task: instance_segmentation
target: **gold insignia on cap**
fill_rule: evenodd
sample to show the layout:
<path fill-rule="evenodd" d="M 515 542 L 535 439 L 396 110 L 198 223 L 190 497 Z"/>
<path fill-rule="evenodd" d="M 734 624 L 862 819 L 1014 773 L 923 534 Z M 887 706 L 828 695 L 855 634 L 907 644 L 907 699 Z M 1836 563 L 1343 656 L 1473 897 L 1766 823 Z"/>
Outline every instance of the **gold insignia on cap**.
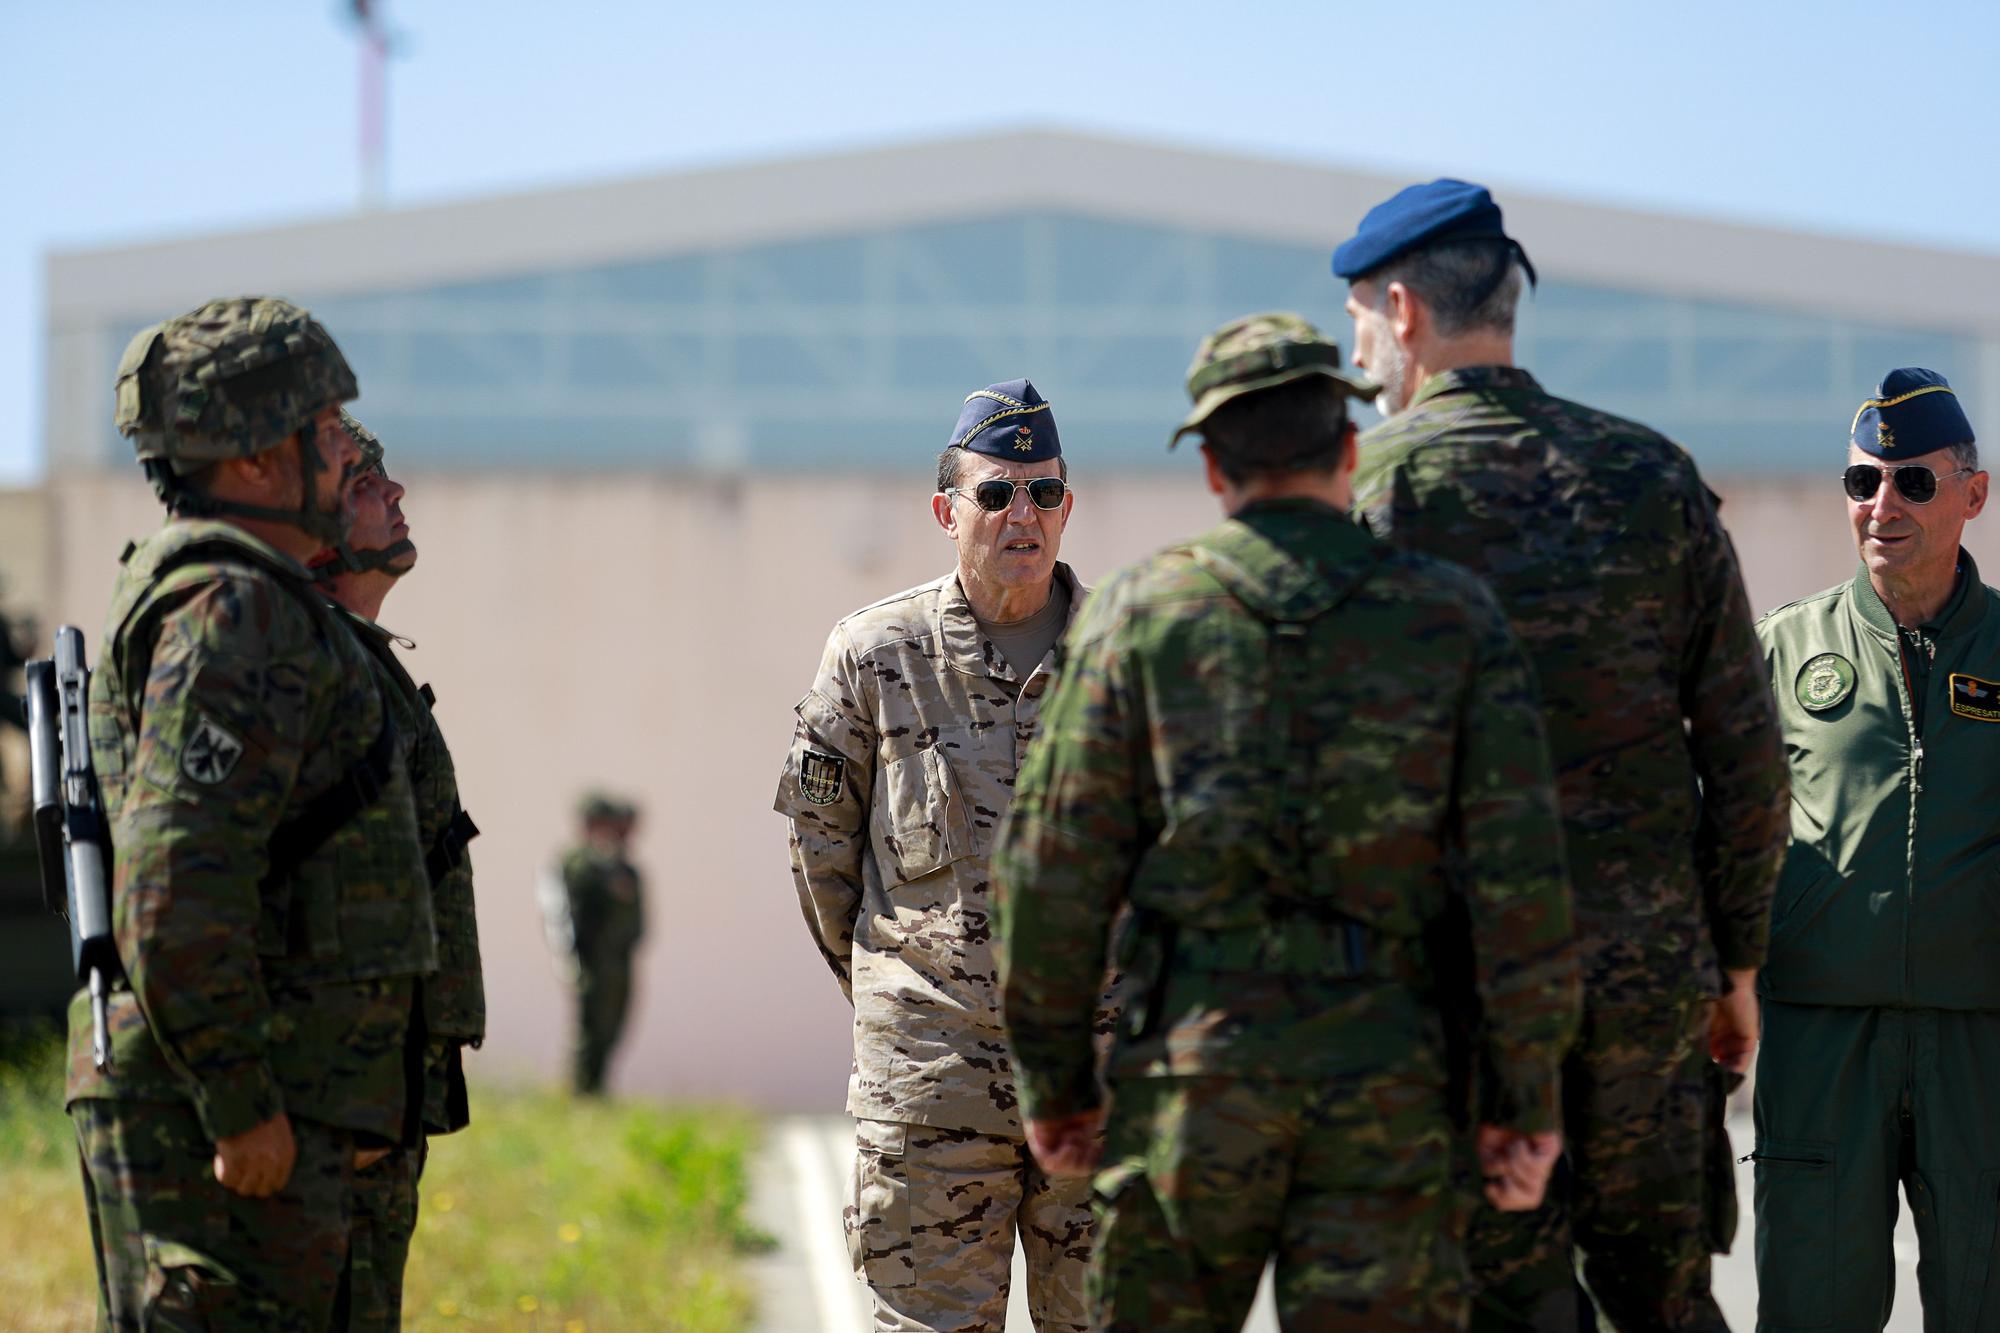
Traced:
<path fill-rule="evenodd" d="M 1013 447 L 1018 451 L 1026 453 L 1032 452 L 1035 446 L 1032 429 L 1025 425 L 1016 427 L 1016 436 Z"/>
<path fill-rule="evenodd" d="M 1885 422 L 1878 425 L 1878 444 L 1885 451 L 1895 449 L 1895 438 L 1889 426 Z"/>

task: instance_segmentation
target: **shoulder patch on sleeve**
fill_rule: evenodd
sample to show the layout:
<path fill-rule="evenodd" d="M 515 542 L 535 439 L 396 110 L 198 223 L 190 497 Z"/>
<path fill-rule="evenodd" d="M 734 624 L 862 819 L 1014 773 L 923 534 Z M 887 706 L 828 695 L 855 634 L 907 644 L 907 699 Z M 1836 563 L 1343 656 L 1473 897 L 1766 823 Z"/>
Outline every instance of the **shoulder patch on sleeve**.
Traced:
<path fill-rule="evenodd" d="M 198 725 L 182 748 L 180 769 L 190 779 L 204 785 L 218 785 L 231 774 L 244 753 L 244 743 L 205 714 L 197 714 Z"/>
<path fill-rule="evenodd" d="M 801 792 L 809 802 L 822 805 L 831 804 L 840 798 L 844 780 L 845 757 L 807 748 L 801 758 L 798 779 Z"/>

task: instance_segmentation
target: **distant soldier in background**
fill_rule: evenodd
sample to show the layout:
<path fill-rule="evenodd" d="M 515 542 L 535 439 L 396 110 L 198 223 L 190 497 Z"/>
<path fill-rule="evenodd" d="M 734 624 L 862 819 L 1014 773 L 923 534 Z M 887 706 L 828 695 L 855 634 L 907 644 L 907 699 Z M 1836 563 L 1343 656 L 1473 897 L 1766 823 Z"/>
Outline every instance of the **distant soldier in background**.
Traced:
<path fill-rule="evenodd" d="M 1025 378 L 992 385 L 968 395 L 938 466 L 931 516 L 956 549 L 954 570 L 856 611 L 833 627 L 811 687 L 797 705 L 794 736 L 774 805 L 790 819 L 793 879 L 812 939 L 854 1008 L 854 1063 L 846 1107 L 856 1119 L 858 1161 L 846 1214 L 847 1243 L 857 1277 L 872 1289 L 876 1329 L 1002 1333 L 1017 1235 L 1025 1255 L 1027 1306 L 1040 1333 L 1081 1333 L 1091 1225 L 1086 1182 L 1051 1177 L 1028 1153 L 1001 1022 L 988 902 L 988 856 L 1051 679 L 1055 645 L 1086 593 L 1058 551 L 1073 505 L 1052 407 Z"/>
<path fill-rule="evenodd" d="M 1208 481 L 1228 521 L 1113 575 L 1074 624 L 993 859 L 1003 1005 L 1031 1147 L 1050 1171 L 1088 1171 L 1107 1117 L 1089 1327 L 1109 1333 L 1236 1333 L 1271 1257 L 1286 1330 L 1457 1330 L 1465 1315 L 1443 1011 L 1460 989 L 1439 968 L 1476 967 L 1464 988 L 1484 1001 L 1495 1101 L 1478 1134 L 1494 1203 L 1533 1207 L 1560 1149 L 1557 1070 L 1575 1028 L 1577 993 L 1569 906 L 1548 763 L 1527 663 L 1490 593 L 1444 561 L 1391 550 L 1355 528 L 1346 515 L 1354 436 L 1346 404 L 1373 389 L 1341 373 L 1338 349 L 1299 317 L 1269 313 L 1231 322 L 1203 341 L 1188 379 L 1194 410 L 1174 437 L 1199 430 Z M 1110 1061 L 1108 1093 L 1097 1081 L 1091 1026 L 1105 948 L 1121 903 L 1132 908 L 1128 1006 Z"/>
<path fill-rule="evenodd" d="M 632 955 L 644 932 L 644 891 L 641 876 L 628 857 L 629 840 L 638 819 L 634 805 L 603 793 L 590 793 L 579 803 L 582 842 L 565 852 L 560 862 L 561 910 L 567 919 L 552 935 L 567 942 L 569 958 L 557 960 L 573 984 L 576 997 L 576 1032 L 572 1063 L 573 1088 L 581 1095 L 601 1095 L 610 1058 L 622 1034 L 632 994 Z"/>
<path fill-rule="evenodd" d="M 94 1065 L 89 996 L 80 991 L 70 1010 L 69 1108 L 77 1130 L 106 1328 L 321 1332 L 332 1322 L 346 1266 L 353 1178 L 402 1142 L 423 1088 L 405 1066 L 421 977 L 437 967 L 429 890 L 403 745 L 364 648 L 315 587 L 301 562 L 347 538 L 347 479 L 361 458 L 338 413 L 357 385 L 337 346 L 308 312 L 280 300 L 222 300 L 138 333 L 118 364 L 116 418 L 173 518 L 124 556 L 89 694 L 91 755 L 111 829 L 113 928 L 128 986 L 110 995 L 111 1064 Z"/>
<path fill-rule="evenodd" d="M 343 410 L 340 420 L 361 448 L 362 468 L 351 489 L 353 518 L 348 542 L 321 553 L 313 562 L 315 576 L 348 618 L 376 668 L 377 683 L 400 732 L 411 740 L 409 763 L 438 939 L 439 971 L 421 982 L 419 1020 L 411 1026 L 407 1065 L 424 1087 L 402 1145 L 355 1176 L 348 1284 L 336 1329 L 393 1331 L 401 1327 L 402 1278 L 417 1217 L 417 1189 L 430 1135 L 455 1132 L 470 1121 L 461 1050 L 484 1040 L 485 1004 L 468 842 L 478 831 L 461 806 L 452 758 L 433 713 L 434 697 L 429 685 L 418 686 L 394 653 L 397 636 L 376 622 L 385 598 L 416 565 L 418 553 L 401 510 L 404 488 L 387 474 L 383 448 L 374 434 Z"/>
<path fill-rule="evenodd" d="M 1569 1171 L 1537 1213 L 1512 1217 L 1481 1209 L 1471 1228 L 1475 1330 L 1576 1328 L 1575 1252 L 1599 1310 L 1619 1329 L 1720 1330 L 1726 1327 L 1711 1292 L 1704 1167 L 1707 1061 L 1745 1069 L 1757 1037 L 1755 974 L 1764 957 L 1773 886 L 1785 845 L 1788 802 L 1784 756 L 1734 551 L 1695 465 L 1682 449 L 1646 427 L 1552 396 L 1513 361 L 1514 313 L 1530 264 L 1485 188 L 1443 179 L 1408 188 L 1370 212 L 1331 261 L 1348 282 L 1356 362 L 1383 386 L 1378 404 L 1392 419 L 1362 435 L 1353 507 L 1372 534 L 1395 547 L 1449 559 L 1483 578 L 1497 595 L 1533 665 L 1559 788 L 1584 975 L 1584 1027 L 1563 1074 Z"/>

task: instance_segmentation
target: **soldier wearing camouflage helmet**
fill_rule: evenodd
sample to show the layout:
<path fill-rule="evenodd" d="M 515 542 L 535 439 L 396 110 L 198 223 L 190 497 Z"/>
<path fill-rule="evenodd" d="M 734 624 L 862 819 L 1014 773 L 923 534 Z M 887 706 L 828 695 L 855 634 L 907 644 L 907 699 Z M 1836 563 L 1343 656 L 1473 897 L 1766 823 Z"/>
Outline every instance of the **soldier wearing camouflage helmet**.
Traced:
<path fill-rule="evenodd" d="M 856 1276 L 872 1289 L 877 1329 L 1002 1333 L 1017 1233 L 1026 1258 L 1027 1306 L 1040 1333 L 1080 1333 L 1086 1322 L 1082 1283 L 1092 1230 L 1085 1183 L 1051 1177 L 1028 1154 L 1001 1023 L 988 909 L 988 853 L 1045 697 L 1055 643 L 1085 598 L 1081 584 L 1057 555 L 1073 504 L 1052 407 L 1027 379 L 997 383 L 968 395 L 939 464 L 930 513 L 956 550 L 952 572 L 855 612 L 834 626 L 812 686 L 796 707 L 795 734 L 775 802 L 790 821 L 793 876 L 812 939 L 854 1007 L 854 1063 L 846 1107 L 857 1120 L 858 1163 L 845 1218 Z"/>
<path fill-rule="evenodd" d="M 1753 981 L 1765 952 L 1767 916 L 1786 833 L 1787 787 L 1783 753 L 1734 552 L 1695 465 L 1682 449 L 1643 426 L 1552 396 L 1513 362 L 1512 329 L 1523 278 L 1535 272 L 1484 188 L 1443 179 L 1408 188 L 1370 212 L 1331 264 L 1348 283 L 1357 362 L 1382 383 L 1386 421 L 1361 437 L 1355 511 L 1378 539 L 1457 562 L 1489 582 L 1532 659 L 1560 787 L 1585 983 L 1583 1034 L 1563 1073 L 1571 1172 L 1545 1208 L 1526 1218 L 1477 1213 L 1469 1242 L 1478 1283 L 1474 1329 L 1576 1328 L 1575 1251 L 1599 1309 L 1618 1328 L 1723 1329 L 1709 1285 L 1711 1236 L 1704 1179 L 1706 1081 L 1747 1064 L 1758 1031 Z"/>
<path fill-rule="evenodd" d="M 400 638 L 378 623 L 382 604 L 418 560 L 401 505 L 405 488 L 388 474 L 383 446 L 374 433 L 343 410 L 340 422 L 355 439 L 363 460 L 351 489 L 352 522 L 348 539 L 309 562 L 317 578 L 369 653 L 378 688 L 402 734 L 412 738 L 408 760 L 438 942 L 438 972 L 422 979 L 409 1045 L 424 1079 L 417 1124 L 409 1127 L 405 1144 L 354 1176 L 348 1280 L 341 1326 L 352 1332 L 401 1329 L 402 1277 L 418 1213 L 417 1185 L 428 1150 L 428 1136 L 453 1133 L 470 1122 L 461 1051 L 484 1040 L 485 1008 L 471 864 L 466 845 L 479 831 L 460 803 L 453 760 L 435 715 L 435 693 L 415 682 L 393 649 Z"/>
<path fill-rule="evenodd" d="M 1548 764 L 1528 666 L 1491 594 L 1461 569 L 1379 544 L 1346 519 L 1355 437 L 1347 406 L 1374 388 L 1341 372 L 1339 349 L 1296 315 L 1270 313 L 1230 322 L 1202 342 L 1187 381 L 1194 409 L 1174 438 L 1199 432 L 1207 480 L 1227 521 L 1116 574 L 1092 598 L 1066 640 L 1040 738 L 1030 750 L 994 860 L 1003 1007 L 1031 1143 L 1051 1170 L 1085 1171 L 1099 1161 L 1093 1134 L 1106 1117 L 1090 1327 L 1120 1333 L 1239 1329 L 1268 1258 L 1276 1258 L 1279 1319 L 1287 1330 L 1460 1328 L 1466 1304 L 1450 1180 L 1451 1121 L 1438 952 L 1474 960 L 1494 1097 L 1482 1136 L 1493 1201 L 1508 1208 L 1536 1203 L 1558 1151 L 1557 1065 L 1574 1029 L 1577 1002 L 1570 913 Z M 1124 1014 L 1103 1089 L 1094 1078 L 1090 1026 L 1099 963 L 1119 907 L 1130 907 Z"/>
<path fill-rule="evenodd" d="M 347 1223 L 352 1175 L 404 1139 L 417 1093 L 404 1068 L 419 976 L 436 969 L 436 946 L 404 746 L 359 643 L 316 592 L 302 562 L 347 534 L 346 481 L 360 456 L 338 413 L 357 385 L 337 346 L 307 311 L 277 299 L 217 300 L 136 335 L 118 367 L 117 417 L 172 517 L 124 558 L 90 692 L 92 757 L 111 827 L 114 931 L 127 983 L 110 997 L 111 1063 L 94 1067 L 87 996 L 71 1006 L 68 1100 L 79 1139 L 107 1328 L 323 1330 L 334 1316 L 349 1255 Z"/>
<path fill-rule="evenodd" d="M 572 1049 L 572 1085 L 581 1096 L 601 1094 L 609 1062 L 623 1033 L 633 991 L 633 954 L 645 931 L 644 880 L 629 858 L 629 841 L 637 821 L 637 808 L 629 802 L 602 792 L 590 792 L 579 802 L 580 841 L 563 855 L 559 869 L 566 930 L 562 933 L 572 956 L 567 971 L 575 990 L 575 1036 Z"/>

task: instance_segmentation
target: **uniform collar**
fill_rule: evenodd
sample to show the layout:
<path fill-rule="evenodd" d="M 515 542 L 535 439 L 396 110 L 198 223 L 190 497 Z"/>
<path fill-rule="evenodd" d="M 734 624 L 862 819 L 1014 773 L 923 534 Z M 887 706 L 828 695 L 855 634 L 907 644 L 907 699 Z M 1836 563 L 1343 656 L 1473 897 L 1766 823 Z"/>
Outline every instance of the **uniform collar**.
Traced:
<path fill-rule="evenodd" d="M 958 576 L 954 572 L 944 583 L 938 604 L 936 626 L 944 657 L 953 668 L 963 673 L 1018 684 L 1022 681 L 1001 650 L 980 630 Z M 1069 604 L 1064 630 L 1073 623 L 1085 597 L 1085 591 L 1070 566 L 1058 560 L 1053 575 L 1069 592 Z"/>
<path fill-rule="evenodd" d="M 1958 582 L 1935 627 L 1936 638 L 1950 638 L 1965 633 L 1977 626 L 1985 614 L 1987 598 L 1971 594 L 1982 582 L 1972 555 L 1961 546 L 1958 561 Z M 1899 632 L 1899 627 L 1874 589 L 1866 565 L 1861 564 L 1851 584 L 1851 601 L 1862 621 L 1881 637 L 1893 641 Z"/>
<path fill-rule="evenodd" d="M 1461 367 L 1436 373 L 1426 380 L 1412 399 L 1408 407 L 1413 408 L 1431 399 L 1455 392 L 1476 392 L 1541 391 L 1541 386 L 1531 373 L 1522 367 L 1490 365 Z"/>

